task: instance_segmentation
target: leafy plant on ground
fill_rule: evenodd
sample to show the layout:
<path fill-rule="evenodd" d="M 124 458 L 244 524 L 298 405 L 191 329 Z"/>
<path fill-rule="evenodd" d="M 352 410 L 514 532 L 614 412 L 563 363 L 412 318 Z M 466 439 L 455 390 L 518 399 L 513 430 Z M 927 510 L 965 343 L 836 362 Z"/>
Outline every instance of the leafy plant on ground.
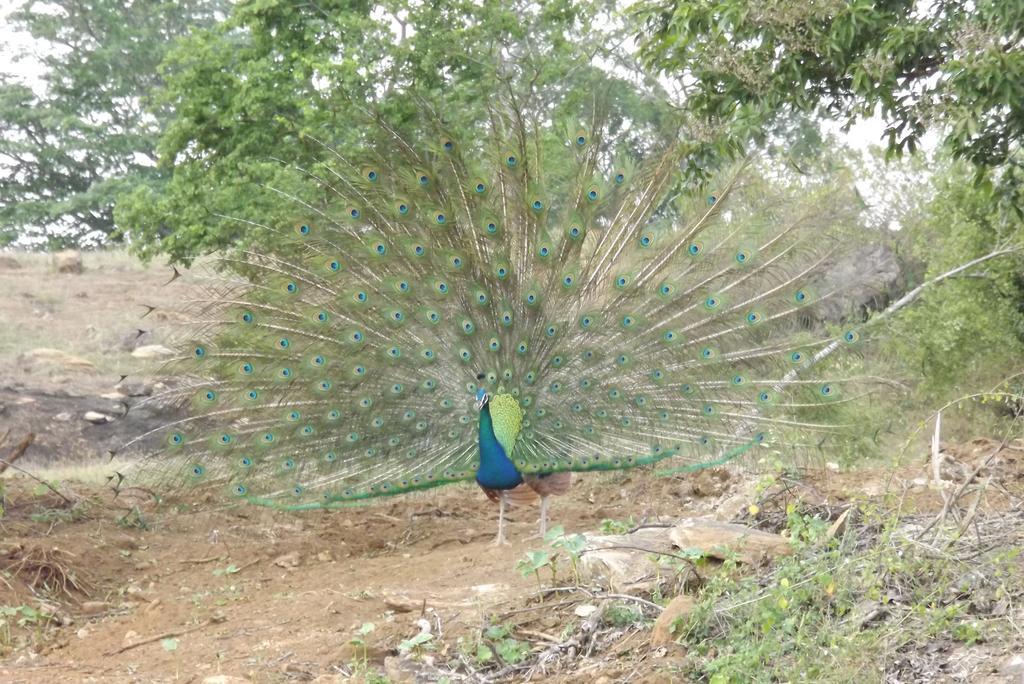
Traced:
<path fill-rule="evenodd" d="M 421 657 L 426 650 L 432 650 L 432 645 L 433 635 L 428 632 L 421 632 L 399 643 L 398 649 L 401 654 L 406 655 L 411 653 L 415 657 Z"/>
<path fill-rule="evenodd" d="M 966 542 L 952 537 L 940 544 L 920 542 L 914 535 L 923 523 L 901 519 L 881 509 L 866 507 L 855 513 L 862 519 L 840 539 L 828 539 L 828 524 L 790 506 L 788 510 L 788 530 L 796 548 L 794 556 L 780 559 L 770 575 L 739 577 L 722 571 L 711 578 L 699 596 L 697 609 L 677 625 L 681 641 L 689 650 L 690 675 L 703 681 L 786 681 L 798 673 L 801 679 L 813 681 L 861 681 L 880 678 L 897 653 L 910 651 L 941 640 L 971 645 L 1009 628 L 1004 618 L 977 608 L 986 602 L 1019 601 L 1024 573 L 1016 559 L 1021 549 L 982 552 L 968 563 L 959 558 L 978 551 L 953 547 Z"/>
<path fill-rule="evenodd" d="M 587 543 L 586 537 L 582 534 L 566 535 L 562 526 L 555 526 L 545 534 L 544 541 L 553 550 L 532 550 L 527 552 L 524 557 L 517 562 L 516 569 L 525 577 L 533 574 L 536 578 L 539 586 L 541 582 L 540 571 L 546 568 L 551 572 L 551 577 L 553 584 L 557 582 L 559 560 L 560 554 L 564 554 L 570 566 L 573 579 L 578 585 L 580 579 L 578 565 L 580 557 Z"/>
<path fill-rule="evenodd" d="M 601 618 L 606 622 L 616 627 L 623 628 L 637 624 L 644 623 L 645 619 L 642 611 L 634 605 L 626 603 L 612 603 L 605 607 Z"/>
<path fill-rule="evenodd" d="M 635 525 L 634 521 L 631 516 L 628 520 L 603 519 L 600 524 L 600 533 L 607 535 L 620 535 L 628 533 Z"/>
<path fill-rule="evenodd" d="M 28 605 L 21 604 L 16 606 L 8 605 L 0 605 L 0 653 L 13 647 L 15 643 L 12 627 L 15 626 L 32 631 L 37 642 L 42 639 L 42 630 L 54 619 L 51 614 Z"/>
<path fill-rule="evenodd" d="M 471 650 L 467 655 L 471 656 L 477 664 L 484 666 L 491 665 L 496 662 L 504 665 L 514 665 L 524 661 L 529 657 L 531 650 L 530 644 L 513 638 L 511 629 L 508 625 L 498 624 L 488 626 L 476 639 L 468 644 Z"/>

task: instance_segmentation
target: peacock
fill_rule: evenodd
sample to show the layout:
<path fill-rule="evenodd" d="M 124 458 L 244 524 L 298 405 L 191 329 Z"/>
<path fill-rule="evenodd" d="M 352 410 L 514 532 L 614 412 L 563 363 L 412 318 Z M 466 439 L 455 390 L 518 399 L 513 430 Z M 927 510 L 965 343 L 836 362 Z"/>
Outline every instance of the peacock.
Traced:
<path fill-rule="evenodd" d="M 715 183 L 695 185 L 681 174 L 695 148 L 675 128 L 644 137 L 597 106 L 574 120 L 496 100 L 485 119 L 457 134 L 425 107 L 420 120 L 402 130 L 370 111 L 359 125 L 360 151 L 347 153 L 310 135 L 306 140 L 323 152 L 316 164 L 292 171 L 320 189 L 316 200 L 293 190 L 268 187 L 292 213 L 287 225 L 240 218 L 252 239 L 219 257 L 218 276 L 188 307 L 194 319 L 165 373 L 178 379 L 168 394 L 188 405 L 186 416 L 136 439 L 156 443 L 127 476 L 169 492 L 201 487 L 233 500 L 288 510 L 331 509 L 473 479 L 499 505 L 497 543 L 505 542 L 505 509 L 512 492 L 527 489 L 541 496 L 541 533 L 547 524 L 548 497 L 567 490 L 572 472 L 620 470 L 664 462 L 676 472 L 720 464 L 765 444 L 789 444 L 810 430 L 830 428 L 815 412 L 838 397 L 844 381 L 819 378 L 820 359 L 861 339 L 857 329 L 827 329 L 807 323 L 815 304 L 836 295 L 822 276 L 847 242 L 829 192 L 801 203 L 764 195 L 746 163 L 724 170 Z"/>

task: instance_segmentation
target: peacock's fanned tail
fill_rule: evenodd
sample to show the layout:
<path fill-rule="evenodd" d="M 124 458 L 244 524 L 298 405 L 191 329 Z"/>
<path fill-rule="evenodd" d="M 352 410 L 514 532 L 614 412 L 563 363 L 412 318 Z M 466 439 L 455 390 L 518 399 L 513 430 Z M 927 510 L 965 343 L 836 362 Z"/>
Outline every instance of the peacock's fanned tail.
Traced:
<path fill-rule="evenodd" d="M 260 243 L 221 258 L 226 274 L 195 305 L 196 323 L 170 371 L 191 380 L 174 392 L 190 400 L 190 416 L 158 430 L 163 446 L 140 461 L 136 474 L 168 490 L 201 485 L 250 502 L 285 508 L 330 507 L 471 478 L 478 464 L 476 388 L 513 394 L 526 414 L 512 458 L 522 473 L 628 468 L 672 458 L 684 468 L 725 461 L 772 436 L 817 427 L 800 413 L 839 395 L 840 385 L 808 377 L 815 353 L 831 344 L 856 342 L 855 330 L 824 337 L 801 324 L 810 304 L 835 294 L 813 286 L 841 244 L 828 195 L 793 203 L 759 196 L 739 168 L 709 192 L 679 196 L 678 170 L 686 147 L 673 139 L 633 160 L 596 119 L 589 128 L 560 134 L 550 126 L 532 124 L 512 109 L 479 127 L 479 140 L 462 141 L 439 134 L 434 142 L 415 146 L 381 122 L 367 125 L 365 156 L 351 160 L 324 146 L 324 163 L 300 173 L 320 184 L 325 200 L 315 204 L 277 190 L 302 218 L 293 227 L 263 226 Z"/>

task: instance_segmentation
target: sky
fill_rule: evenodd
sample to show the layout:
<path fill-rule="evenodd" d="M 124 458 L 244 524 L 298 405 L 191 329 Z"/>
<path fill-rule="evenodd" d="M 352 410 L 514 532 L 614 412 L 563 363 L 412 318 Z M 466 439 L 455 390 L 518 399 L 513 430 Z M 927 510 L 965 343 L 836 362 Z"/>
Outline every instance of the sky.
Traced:
<path fill-rule="evenodd" d="M 32 53 L 34 48 L 31 36 L 21 32 L 15 31 L 9 22 L 9 14 L 24 0 L 0 0 L 0 72 L 14 74 L 21 77 L 33 86 L 38 85 L 38 76 L 42 70 L 38 60 L 30 58 L 15 61 L 15 57 L 22 53 Z"/>

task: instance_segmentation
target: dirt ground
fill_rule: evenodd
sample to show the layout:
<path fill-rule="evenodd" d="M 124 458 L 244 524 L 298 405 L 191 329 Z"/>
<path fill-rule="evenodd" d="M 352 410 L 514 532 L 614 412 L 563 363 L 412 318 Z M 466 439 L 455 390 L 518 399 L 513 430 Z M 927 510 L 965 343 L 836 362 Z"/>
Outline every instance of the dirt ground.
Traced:
<path fill-rule="evenodd" d="M 514 509 L 509 546 L 492 547 L 496 510 L 475 487 L 453 487 L 343 511 L 290 514 L 204 502 L 158 502 L 147 492 L 132 489 L 115 494 L 103 481 L 106 447 L 167 416 L 119 411 L 135 403 L 119 376 L 134 378 L 146 362 L 131 356 L 137 329 L 144 329 L 144 344 L 160 344 L 176 320 L 165 314 L 138 319 L 148 306 L 168 306 L 181 296 L 165 268 L 144 269 L 122 256 L 86 255 L 84 274 L 56 275 L 42 257 L 23 257 L 23 269 L 0 271 L 0 354 L 0 436 L 9 433 L 6 451 L 31 431 L 37 438 L 17 464 L 53 483 L 57 491 L 18 473 L 6 480 L 5 511 L 0 520 L 0 611 L 7 610 L 6 631 L 0 630 L 0 682 L 199 682 L 374 681 L 372 673 L 383 672 L 394 681 L 436 681 L 456 663 L 465 667 L 449 679 L 488 681 L 462 653 L 468 639 L 490 624 L 513 624 L 516 636 L 539 651 L 558 641 L 566 620 L 581 620 L 577 602 L 542 601 L 535 578 L 517 572 L 516 561 L 543 544 L 535 539 L 536 507 Z M 552 519 L 570 532 L 594 533 L 607 520 L 638 522 L 705 516 L 748 521 L 759 475 L 751 470 L 734 469 L 665 478 L 644 471 L 579 477 L 570 494 L 552 502 Z M 826 468 L 803 472 L 801 491 L 819 507 L 902 496 L 901 507 L 924 511 L 941 509 L 943 498 L 928 489 L 926 460 L 893 471 L 881 467 L 845 474 Z M 534 681 L 679 682 L 681 654 L 669 647 L 651 648 L 649 624 L 623 629 L 603 651 L 581 655 L 576 672 L 531 673 Z M 1013 490 L 986 499 L 984 506 L 1004 509 L 1019 506 L 1024 460 L 1003 463 L 1015 471 Z M 431 646 L 415 662 L 397 657 L 402 643 L 428 632 Z M 93 482 L 76 484 L 60 473 L 77 465 Z M 112 421 L 97 425 L 81 418 L 86 411 L 104 412 Z M 39 348 L 59 350 L 67 356 L 30 354 Z M 520 677 L 490 672 L 491 681 Z"/>

